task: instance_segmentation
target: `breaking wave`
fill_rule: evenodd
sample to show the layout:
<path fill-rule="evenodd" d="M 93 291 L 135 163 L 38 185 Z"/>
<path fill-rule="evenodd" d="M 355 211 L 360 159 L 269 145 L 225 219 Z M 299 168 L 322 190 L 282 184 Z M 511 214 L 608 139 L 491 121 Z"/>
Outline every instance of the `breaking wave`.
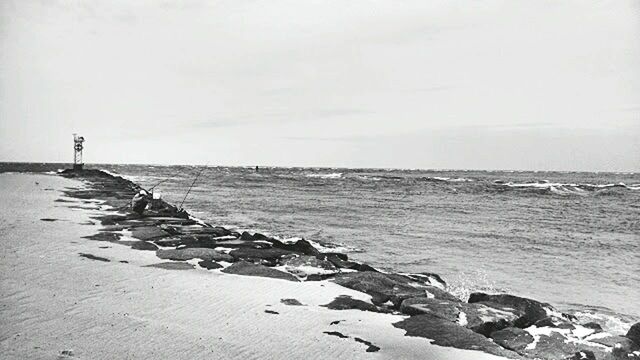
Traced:
<path fill-rule="evenodd" d="M 544 181 L 525 183 L 521 183 L 505 182 L 500 180 L 496 180 L 493 186 L 503 190 L 518 190 L 527 191 L 544 194 L 567 195 L 574 195 L 583 196 L 593 194 L 601 194 L 610 190 L 618 189 L 627 190 L 640 190 L 640 184 L 634 184 L 628 187 L 625 183 L 611 184 L 586 184 L 564 183 L 554 183 L 544 180 Z"/>

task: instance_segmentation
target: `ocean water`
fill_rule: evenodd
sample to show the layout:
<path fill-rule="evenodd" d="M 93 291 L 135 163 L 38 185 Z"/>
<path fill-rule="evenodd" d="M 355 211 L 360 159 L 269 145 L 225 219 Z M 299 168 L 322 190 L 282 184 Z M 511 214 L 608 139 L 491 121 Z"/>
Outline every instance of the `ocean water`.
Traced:
<path fill-rule="evenodd" d="M 435 272 L 444 277 L 453 292 L 463 298 L 471 291 L 500 291 L 548 302 L 585 320 L 595 320 L 616 333 L 623 331 L 640 318 L 640 174 L 630 173 L 455 171 L 301 168 L 269 168 L 207 167 L 202 172 L 183 206 L 193 214 L 211 223 L 242 231 L 256 231 L 283 238 L 302 237 L 347 252 L 350 257 L 382 269 L 404 272 Z M 173 204 L 181 204 L 189 186 L 202 167 L 184 166 L 94 165 L 128 178 L 148 188 L 162 182 L 154 190 Z"/>

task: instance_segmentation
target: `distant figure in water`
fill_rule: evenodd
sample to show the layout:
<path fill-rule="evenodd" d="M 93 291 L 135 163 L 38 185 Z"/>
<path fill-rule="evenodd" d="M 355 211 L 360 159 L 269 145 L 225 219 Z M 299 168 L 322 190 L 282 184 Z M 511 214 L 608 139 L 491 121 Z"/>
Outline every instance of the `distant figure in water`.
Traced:
<path fill-rule="evenodd" d="M 257 165 L 255 168 L 256 173 L 257 172 L 259 171 L 259 167 Z"/>
<path fill-rule="evenodd" d="M 145 190 L 141 190 L 133 197 L 131 205 L 132 206 L 132 210 L 139 215 L 142 215 L 145 209 L 149 202 L 149 195 Z"/>

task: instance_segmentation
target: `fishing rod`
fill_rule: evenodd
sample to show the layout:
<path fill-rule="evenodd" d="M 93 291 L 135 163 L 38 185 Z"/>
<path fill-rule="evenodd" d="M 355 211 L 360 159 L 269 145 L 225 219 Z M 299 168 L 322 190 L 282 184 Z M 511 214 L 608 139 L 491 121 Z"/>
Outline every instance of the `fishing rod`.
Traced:
<path fill-rule="evenodd" d="M 180 204 L 179 209 L 182 209 L 182 206 L 184 203 L 191 190 L 195 184 L 197 180 L 204 170 L 208 165 L 205 165 L 198 173 L 194 179 L 192 183 Z"/>

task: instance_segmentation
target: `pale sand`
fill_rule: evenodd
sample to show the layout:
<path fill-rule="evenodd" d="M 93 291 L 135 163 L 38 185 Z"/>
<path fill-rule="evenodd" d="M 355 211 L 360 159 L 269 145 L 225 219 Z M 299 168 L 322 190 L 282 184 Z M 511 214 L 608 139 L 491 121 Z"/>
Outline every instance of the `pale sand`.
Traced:
<path fill-rule="evenodd" d="M 67 208 L 68 203 L 54 202 L 62 193 L 45 189 L 83 186 L 80 182 L 51 175 L 19 174 L 0 174 L 0 240 L 2 245 L 0 268 L 0 359 L 55 359 L 64 350 L 73 350 L 74 358 L 87 359 L 232 359 L 387 359 L 499 359 L 492 355 L 431 345 L 429 339 L 404 337 L 404 331 L 391 326 L 403 316 L 357 311 L 336 311 L 317 306 L 329 302 L 339 295 L 350 295 L 356 299 L 370 300 L 368 295 L 346 289 L 327 281 L 299 283 L 280 280 L 230 275 L 208 270 L 166 270 L 141 266 L 161 262 L 152 251 L 139 251 L 111 243 L 87 240 L 81 237 L 96 233 L 100 226 L 85 225 L 93 210 Z M 381 348 L 380 352 L 366 353 L 366 345 L 354 341 L 354 337 L 365 339 Z M 294 298 L 308 306 L 289 306 L 279 303 L 283 298 Z M 80 257 L 79 252 L 111 259 L 110 263 Z M 323 331 L 337 331 L 351 338 L 345 339 L 327 335 Z M 40 221 L 41 218 L 61 219 L 54 222 Z M 277 311 L 280 315 L 268 314 L 265 310 Z M 338 325 L 329 324 L 341 319 Z"/>

